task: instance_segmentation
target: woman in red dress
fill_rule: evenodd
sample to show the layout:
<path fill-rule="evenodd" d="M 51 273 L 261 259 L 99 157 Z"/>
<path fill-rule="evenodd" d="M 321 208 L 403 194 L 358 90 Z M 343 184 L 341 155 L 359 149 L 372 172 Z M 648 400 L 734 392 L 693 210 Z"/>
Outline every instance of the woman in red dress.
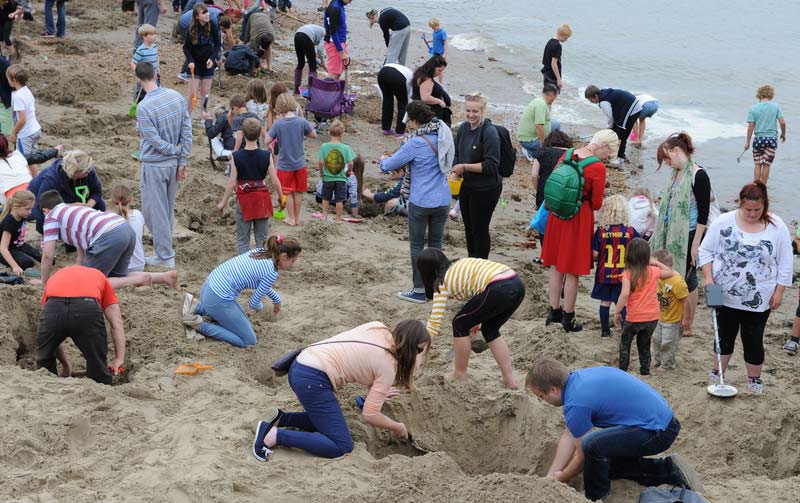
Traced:
<path fill-rule="evenodd" d="M 612 131 L 607 129 L 598 131 L 587 146 L 575 150 L 572 155 L 579 161 L 594 155 L 599 160 L 584 167 L 585 184 L 584 193 L 584 200 L 577 215 L 568 220 L 557 218 L 551 213 L 548 219 L 542 252 L 543 266 L 550 267 L 549 278 L 549 295 L 550 307 L 545 325 L 555 322 L 561 322 L 566 332 L 581 331 L 583 326 L 575 320 L 575 305 L 578 287 L 578 276 L 589 274 L 592 266 L 591 240 L 594 230 L 594 211 L 602 207 L 606 178 L 606 169 L 603 162 L 616 153 L 619 145 L 618 136 Z M 564 306 L 560 306 L 562 287 L 564 294 Z"/>

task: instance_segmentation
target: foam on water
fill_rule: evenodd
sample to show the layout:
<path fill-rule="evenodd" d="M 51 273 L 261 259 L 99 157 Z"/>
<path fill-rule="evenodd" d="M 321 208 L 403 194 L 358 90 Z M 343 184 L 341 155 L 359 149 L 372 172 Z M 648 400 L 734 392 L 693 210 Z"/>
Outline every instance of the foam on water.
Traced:
<path fill-rule="evenodd" d="M 490 47 L 498 45 L 493 39 L 483 34 L 467 33 L 469 34 L 457 34 L 450 37 L 450 45 L 458 50 L 467 51 L 487 51 Z"/>

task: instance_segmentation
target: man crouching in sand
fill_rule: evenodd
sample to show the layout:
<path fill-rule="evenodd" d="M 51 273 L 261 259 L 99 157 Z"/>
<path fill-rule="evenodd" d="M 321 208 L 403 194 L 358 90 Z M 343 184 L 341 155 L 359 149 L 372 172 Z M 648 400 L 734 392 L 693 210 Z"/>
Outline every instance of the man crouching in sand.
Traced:
<path fill-rule="evenodd" d="M 554 406 L 562 406 L 567 427 L 559 440 L 554 460 L 547 474 L 566 484 L 582 470 L 586 498 L 595 501 L 607 499 L 611 491 L 610 481 L 614 479 L 629 479 L 646 486 L 656 486 L 662 484 L 676 485 L 702 492 L 702 485 L 696 473 L 686 459 L 677 454 L 661 458 L 644 458 L 666 451 L 677 437 L 681 427 L 665 399 L 651 386 L 621 370 L 605 366 L 568 371 L 564 365 L 552 359 L 543 358 L 535 361 L 527 376 L 526 387 L 540 399 Z"/>

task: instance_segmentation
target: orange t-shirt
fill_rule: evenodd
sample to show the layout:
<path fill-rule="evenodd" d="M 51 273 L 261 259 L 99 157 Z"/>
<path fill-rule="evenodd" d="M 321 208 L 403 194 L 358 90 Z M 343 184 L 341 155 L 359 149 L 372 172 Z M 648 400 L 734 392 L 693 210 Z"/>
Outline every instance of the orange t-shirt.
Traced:
<path fill-rule="evenodd" d="M 659 320 L 660 316 L 660 305 L 658 299 L 658 281 L 660 274 L 660 269 L 656 266 L 650 265 L 647 269 L 647 277 L 644 281 L 640 278 L 635 290 L 630 293 L 627 303 L 627 314 L 626 319 L 631 322 L 646 322 Z M 631 280 L 630 273 L 626 270 L 622 275 L 630 282 Z M 635 287 L 631 283 L 631 291 Z"/>
<path fill-rule="evenodd" d="M 102 272 L 96 269 L 77 265 L 73 265 L 60 269 L 48 279 L 42 297 L 42 306 L 51 297 L 60 297 L 73 298 L 84 297 L 95 298 L 104 310 L 110 305 L 118 304 L 118 300 L 113 288 Z"/>

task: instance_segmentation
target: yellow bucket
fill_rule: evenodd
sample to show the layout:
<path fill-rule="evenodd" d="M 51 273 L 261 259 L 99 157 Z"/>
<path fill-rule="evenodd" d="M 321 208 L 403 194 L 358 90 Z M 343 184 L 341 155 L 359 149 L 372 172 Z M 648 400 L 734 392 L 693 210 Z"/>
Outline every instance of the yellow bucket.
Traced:
<path fill-rule="evenodd" d="M 450 174 L 452 175 L 448 179 L 448 183 L 450 190 L 452 196 L 459 196 L 460 190 L 463 180 L 460 176 L 454 174 Z"/>

